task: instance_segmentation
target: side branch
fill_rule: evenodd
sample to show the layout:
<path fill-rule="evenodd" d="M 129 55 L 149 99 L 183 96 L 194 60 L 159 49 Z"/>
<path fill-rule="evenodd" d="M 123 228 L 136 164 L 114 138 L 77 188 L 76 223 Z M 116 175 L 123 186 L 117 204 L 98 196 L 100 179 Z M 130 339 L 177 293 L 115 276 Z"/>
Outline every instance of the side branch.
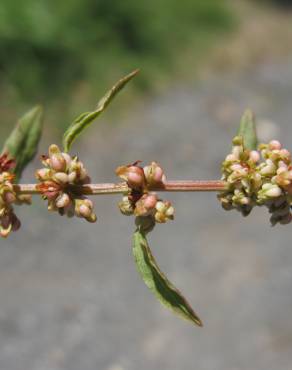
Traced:
<path fill-rule="evenodd" d="M 148 190 L 154 191 L 169 192 L 210 192 L 214 191 L 215 192 L 224 190 L 226 186 L 225 182 L 220 180 L 216 180 L 204 181 L 199 180 L 197 181 L 166 181 L 163 185 L 154 187 Z M 125 181 L 124 183 L 116 183 L 90 184 L 78 186 L 76 185 L 72 185 L 72 189 L 81 194 L 88 195 L 95 195 L 118 194 L 126 194 L 130 192 L 130 189 Z M 30 195 L 41 194 L 37 187 L 37 184 L 14 184 L 14 190 L 19 194 L 32 194 Z"/>

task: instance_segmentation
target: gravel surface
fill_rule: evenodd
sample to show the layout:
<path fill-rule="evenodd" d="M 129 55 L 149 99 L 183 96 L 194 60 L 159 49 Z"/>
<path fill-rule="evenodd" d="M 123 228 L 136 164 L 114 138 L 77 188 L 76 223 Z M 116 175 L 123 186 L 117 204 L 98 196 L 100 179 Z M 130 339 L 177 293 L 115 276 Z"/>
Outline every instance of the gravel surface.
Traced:
<path fill-rule="evenodd" d="M 201 329 L 182 321 L 160 306 L 144 285 L 136 271 L 131 252 L 131 233 L 134 229 L 133 220 L 119 214 L 116 204 L 119 196 L 96 198 L 96 209 L 99 219 L 96 225 L 87 224 L 80 220 L 69 220 L 47 213 L 42 202 L 35 198 L 34 207 L 19 210 L 20 216 L 25 216 L 22 232 L 17 233 L 7 240 L 1 240 L 0 257 L 0 369 L 9 370 L 199 370 L 290 370 L 292 365 L 292 271 L 291 226 L 270 228 L 266 209 L 255 210 L 249 218 L 243 219 L 237 212 L 223 212 L 214 194 L 165 194 L 176 206 L 176 220 L 172 223 L 158 226 L 150 236 L 150 244 L 162 269 L 185 294 L 206 325 Z M 219 177 L 220 161 L 228 151 L 241 114 L 246 106 L 251 108 L 258 114 L 259 134 L 263 140 L 278 138 L 289 148 L 292 135 L 292 61 L 281 65 L 265 64 L 248 73 L 205 81 L 189 86 L 176 86 L 171 92 L 146 101 L 124 122 L 107 122 L 105 117 L 100 126 L 90 130 L 79 148 L 80 154 L 96 181 L 115 181 L 113 171 L 117 166 L 141 159 L 145 161 L 159 160 L 170 179 L 215 179 Z"/>

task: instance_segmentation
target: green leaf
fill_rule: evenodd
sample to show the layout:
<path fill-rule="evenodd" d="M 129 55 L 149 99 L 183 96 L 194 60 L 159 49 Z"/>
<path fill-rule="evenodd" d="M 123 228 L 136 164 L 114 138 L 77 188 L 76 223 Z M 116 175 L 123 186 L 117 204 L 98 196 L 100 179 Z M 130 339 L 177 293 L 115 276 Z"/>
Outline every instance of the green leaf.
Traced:
<path fill-rule="evenodd" d="M 72 144 L 85 128 L 89 126 L 106 108 L 114 98 L 125 86 L 133 77 L 135 77 L 139 70 L 135 70 L 124 77 L 117 82 L 105 95 L 98 103 L 97 108 L 93 111 L 84 113 L 77 117 L 73 123 L 69 127 L 64 134 L 63 139 L 63 143 L 64 151 L 67 152 L 70 150 Z"/>
<path fill-rule="evenodd" d="M 165 306 L 181 317 L 199 326 L 202 326 L 202 322 L 193 310 L 189 304 L 179 291 L 167 278 L 160 270 L 152 254 L 145 235 L 142 231 L 137 230 L 134 234 L 134 239 L 133 252 L 137 267 L 138 270 L 147 286 L 156 296 L 159 301 Z"/>
<path fill-rule="evenodd" d="M 238 135 L 243 137 L 245 149 L 246 148 L 250 150 L 256 150 L 258 145 L 257 135 L 256 130 L 256 124 L 254 115 L 252 111 L 247 109 L 241 119 L 240 126 L 238 133 Z"/>
<path fill-rule="evenodd" d="M 15 127 L 6 141 L 4 145 L 3 152 L 7 152 L 16 162 L 16 165 L 13 172 L 16 174 L 16 182 L 21 176 L 22 172 L 27 165 L 34 157 L 37 151 L 38 144 L 41 136 L 42 131 L 43 111 L 41 106 L 36 106 L 29 111 L 20 119 Z"/>

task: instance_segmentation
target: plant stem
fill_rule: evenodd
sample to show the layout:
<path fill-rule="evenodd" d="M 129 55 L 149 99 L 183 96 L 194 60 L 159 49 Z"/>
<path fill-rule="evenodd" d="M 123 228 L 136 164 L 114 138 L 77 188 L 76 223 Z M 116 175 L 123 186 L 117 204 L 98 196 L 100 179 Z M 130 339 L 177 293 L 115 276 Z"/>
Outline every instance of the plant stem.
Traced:
<path fill-rule="evenodd" d="M 206 191 L 209 192 L 213 191 L 216 192 L 224 190 L 226 187 L 225 181 L 216 180 L 204 181 L 198 180 L 200 181 L 168 181 L 163 184 L 159 186 L 153 187 L 149 190 L 153 191 L 172 192 L 202 192 Z M 76 186 L 76 190 L 82 194 L 87 195 L 119 194 L 125 194 L 131 191 L 127 184 L 124 182 L 122 183 L 113 183 L 91 184 Z M 40 192 L 37 188 L 37 184 L 18 184 L 14 186 L 14 190 L 19 194 L 39 194 Z"/>

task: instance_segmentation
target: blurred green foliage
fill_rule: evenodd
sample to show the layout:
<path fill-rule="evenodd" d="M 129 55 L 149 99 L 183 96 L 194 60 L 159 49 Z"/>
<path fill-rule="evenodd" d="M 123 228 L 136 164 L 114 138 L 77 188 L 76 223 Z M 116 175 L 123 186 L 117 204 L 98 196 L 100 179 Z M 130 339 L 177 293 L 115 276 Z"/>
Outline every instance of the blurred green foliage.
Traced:
<path fill-rule="evenodd" d="M 183 49 L 188 46 L 194 51 L 194 55 L 198 54 L 208 35 L 215 35 L 218 31 L 228 29 L 232 23 L 230 13 L 224 0 L 149 0 L 145 1 L 129 0 L 68 0 L 64 1 L 54 0 L 30 0 L 22 1 L 0 0 L 0 85 L 3 91 L 6 86 L 13 86 L 21 100 L 29 102 L 59 97 L 69 92 L 73 85 L 85 80 L 92 87 L 96 86 L 103 89 L 110 79 L 138 67 L 143 69 L 143 78 L 138 78 L 142 87 L 146 87 L 150 75 L 154 79 L 167 71 Z"/>

